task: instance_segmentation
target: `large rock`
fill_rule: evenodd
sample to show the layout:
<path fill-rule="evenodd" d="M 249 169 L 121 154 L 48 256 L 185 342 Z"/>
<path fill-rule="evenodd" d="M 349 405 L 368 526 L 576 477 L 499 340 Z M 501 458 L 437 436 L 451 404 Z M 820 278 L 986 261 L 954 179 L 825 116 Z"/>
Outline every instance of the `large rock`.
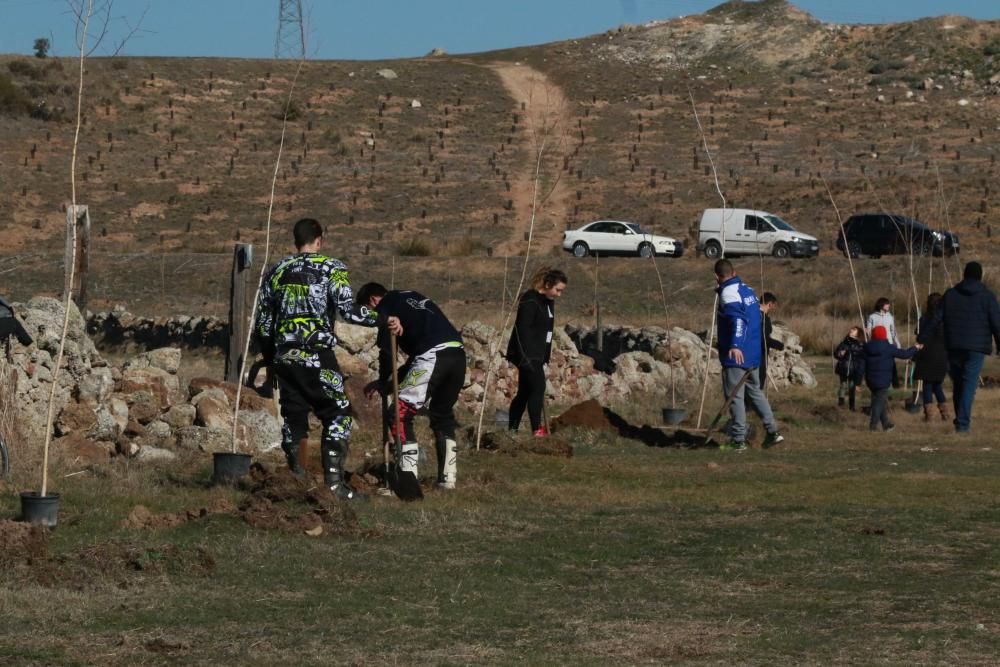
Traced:
<path fill-rule="evenodd" d="M 53 448 L 60 453 L 67 466 L 77 467 L 97 463 L 106 463 L 110 458 L 113 447 L 110 443 L 103 443 L 92 440 L 82 433 L 76 432 L 64 437 L 53 440 Z"/>
<path fill-rule="evenodd" d="M 265 452 L 280 446 L 282 435 L 281 431 L 282 421 L 267 411 L 240 411 L 239 416 L 239 421 L 241 437 L 249 451 L 258 452 Z"/>
<path fill-rule="evenodd" d="M 176 375 L 179 369 L 182 356 L 182 352 L 180 348 L 170 347 L 165 347 L 142 353 L 126 361 L 123 365 L 123 369 L 143 369 L 154 368 L 162 370 L 172 375 Z"/>
<path fill-rule="evenodd" d="M 182 403 L 173 406 L 159 417 L 173 429 L 175 429 L 193 425 L 196 417 L 196 407 L 188 403 Z"/>
<path fill-rule="evenodd" d="M 76 397 L 79 402 L 97 405 L 105 403 L 111 396 L 115 383 L 111 369 L 104 367 L 92 368 L 90 373 L 81 378 L 76 389 Z"/>
<path fill-rule="evenodd" d="M 231 405 L 235 402 L 238 386 L 234 383 L 203 377 L 197 377 L 190 380 L 188 388 L 188 395 L 193 398 L 204 391 L 210 389 L 221 391 L 225 396 L 227 404 Z M 240 410 L 265 410 L 277 414 L 273 399 L 261 397 L 255 390 L 244 387 L 240 392 Z"/>
<path fill-rule="evenodd" d="M 48 297 L 35 297 L 25 304 L 15 304 L 15 309 L 34 343 L 26 348 L 16 344 L 12 348 L 14 373 L 10 389 L 15 399 L 12 403 L 18 413 L 17 418 L 25 437 L 37 440 L 44 439 L 48 412 L 48 402 L 54 380 L 55 385 L 53 414 L 59 415 L 75 397 L 86 403 L 95 404 L 107 397 L 108 390 L 105 363 L 83 329 L 83 319 L 74 303 L 70 302 L 68 326 L 62 361 L 58 374 L 55 368 L 55 359 L 58 353 L 64 318 L 66 311 L 61 301 Z"/>
<path fill-rule="evenodd" d="M 232 438 L 231 431 L 227 430 L 214 429 L 198 426 L 190 426 L 175 430 L 175 448 L 191 451 L 214 452 L 225 452 L 231 450 Z"/>
<path fill-rule="evenodd" d="M 198 426 L 229 431 L 232 427 L 233 414 L 225 394 L 220 388 L 210 388 L 195 396 L 191 401 L 196 410 L 194 423 Z"/>
<path fill-rule="evenodd" d="M 117 391 L 131 404 L 129 397 L 141 393 L 147 393 L 153 396 L 158 409 L 157 414 L 169 408 L 179 396 L 179 381 L 177 376 L 159 368 L 149 366 L 145 368 L 127 368 L 122 370 L 122 377 L 118 384 Z"/>

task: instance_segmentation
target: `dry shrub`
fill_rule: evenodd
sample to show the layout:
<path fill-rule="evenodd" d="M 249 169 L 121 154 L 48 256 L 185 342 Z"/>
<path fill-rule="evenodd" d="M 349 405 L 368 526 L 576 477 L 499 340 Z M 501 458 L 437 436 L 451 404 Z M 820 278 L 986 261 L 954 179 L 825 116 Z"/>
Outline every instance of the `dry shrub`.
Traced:
<path fill-rule="evenodd" d="M 445 255 L 453 257 L 466 257 L 472 255 L 481 255 L 484 253 L 485 245 L 482 240 L 473 238 L 467 236 L 457 241 L 448 243 L 445 248 Z"/>
<path fill-rule="evenodd" d="M 419 238 L 411 238 L 397 244 L 397 255 L 405 257 L 429 257 L 432 253 L 432 249 L 429 243 Z"/>
<path fill-rule="evenodd" d="M 0 434 L 6 443 L 11 462 L 12 477 L 23 471 L 37 469 L 41 457 L 33 448 L 26 446 L 26 438 L 22 425 L 23 421 L 20 417 L 20 408 L 16 394 L 17 384 L 17 368 L 9 360 L 4 350 L 0 350 Z"/>

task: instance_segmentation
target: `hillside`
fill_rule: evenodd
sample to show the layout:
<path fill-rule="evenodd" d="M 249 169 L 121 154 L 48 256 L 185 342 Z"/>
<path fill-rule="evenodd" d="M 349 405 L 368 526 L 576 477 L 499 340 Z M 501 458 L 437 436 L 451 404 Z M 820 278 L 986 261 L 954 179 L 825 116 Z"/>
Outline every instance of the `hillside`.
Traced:
<path fill-rule="evenodd" d="M 864 209 L 893 209 L 960 233 L 967 256 L 992 257 L 1000 125 L 1000 23 L 949 17 L 878 26 L 824 24 L 780 0 L 728 2 L 702 15 L 622 28 L 583 39 L 483 54 L 378 62 L 307 62 L 296 82 L 273 216 L 280 225 L 307 214 L 327 222 L 336 252 L 346 256 L 426 255 L 456 258 L 523 254 L 537 172 L 539 207 L 532 254 L 553 253 L 563 230 L 601 216 L 632 219 L 691 243 L 699 211 L 720 202 L 691 104 L 694 100 L 728 204 L 769 209 L 825 241 L 833 237 L 837 220 L 822 180 L 828 182 L 841 213 Z M 114 58 L 87 60 L 86 117 L 78 168 L 79 200 L 92 208 L 95 263 L 103 253 L 147 252 L 160 258 L 230 250 L 235 239 L 261 244 L 282 113 L 296 65 L 288 62 L 204 59 Z M 72 130 L 75 61 L 0 56 L 0 230 L 0 250 L 8 263 L 61 249 Z"/>

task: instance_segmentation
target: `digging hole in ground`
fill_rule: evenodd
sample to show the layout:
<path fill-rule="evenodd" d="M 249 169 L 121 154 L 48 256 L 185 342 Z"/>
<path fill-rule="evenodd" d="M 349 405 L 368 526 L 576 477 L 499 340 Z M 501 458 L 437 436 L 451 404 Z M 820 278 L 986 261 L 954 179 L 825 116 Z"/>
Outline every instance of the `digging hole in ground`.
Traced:
<path fill-rule="evenodd" d="M 653 447 L 693 447 L 704 446 L 704 437 L 695 433 L 679 429 L 669 433 L 661 429 L 648 425 L 635 426 L 609 408 L 603 407 L 595 398 L 572 406 L 552 421 L 553 433 L 572 427 L 617 433 L 621 437 L 636 440 Z"/>

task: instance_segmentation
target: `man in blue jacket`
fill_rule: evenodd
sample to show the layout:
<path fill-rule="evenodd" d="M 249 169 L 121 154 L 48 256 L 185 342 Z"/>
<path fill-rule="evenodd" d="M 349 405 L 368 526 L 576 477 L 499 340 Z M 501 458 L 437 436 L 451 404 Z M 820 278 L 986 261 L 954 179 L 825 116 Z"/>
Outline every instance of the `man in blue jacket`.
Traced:
<path fill-rule="evenodd" d="M 962 281 L 945 292 L 939 317 L 943 320 L 950 375 L 953 384 L 954 422 L 956 432 L 969 432 L 971 423 L 971 413 L 980 373 L 987 355 L 992 354 L 994 343 L 1000 350 L 1000 307 L 995 296 L 982 282 L 983 268 L 978 262 L 969 262 L 965 267 Z M 918 341 L 924 343 L 923 336 L 918 336 Z M 926 328 L 924 332 L 930 332 L 933 328 Z"/>
<path fill-rule="evenodd" d="M 720 449 L 744 450 L 747 429 L 746 416 L 746 405 L 750 406 L 761 418 L 767 431 L 763 444 L 766 448 L 785 440 L 779 432 L 770 405 L 761 387 L 759 372 L 763 347 L 760 307 L 756 296 L 752 289 L 741 281 L 729 260 L 722 259 L 716 262 L 714 269 L 719 293 L 717 316 L 719 351 L 722 373 L 724 396 L 728 397 L 736 389 L 735 395 L 730 404 L 731 419 L 729 433 L 731 440 Z M 747 378 L 743 385 L 735 389 L 747 372 Z"/>

